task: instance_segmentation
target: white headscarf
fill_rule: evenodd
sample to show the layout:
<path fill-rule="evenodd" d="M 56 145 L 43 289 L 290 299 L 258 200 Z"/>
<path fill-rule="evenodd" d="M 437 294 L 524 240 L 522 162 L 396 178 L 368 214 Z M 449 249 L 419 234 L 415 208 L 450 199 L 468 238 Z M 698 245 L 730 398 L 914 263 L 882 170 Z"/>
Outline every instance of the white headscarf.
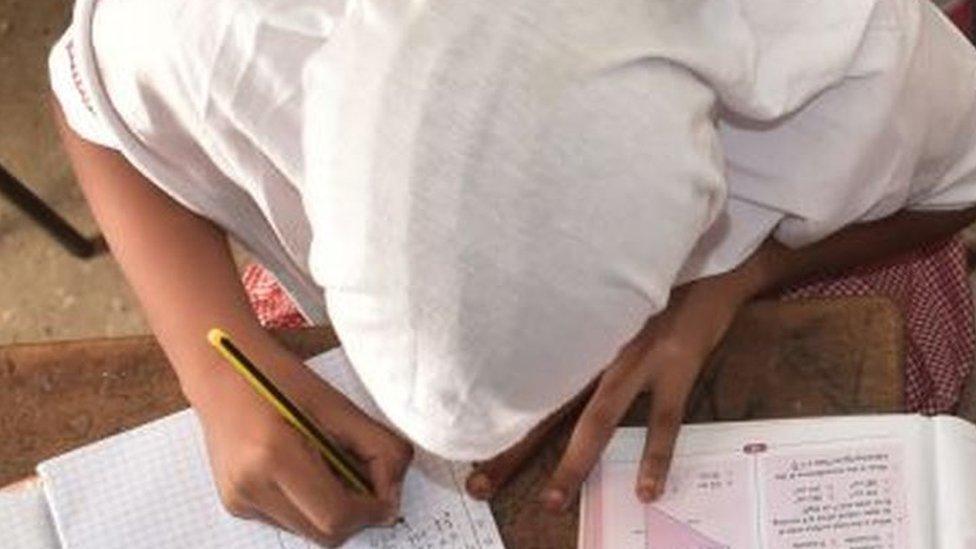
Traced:
<path fill-rule="evenodd" d="M 89 28 L 92 0 L 79 0 L 73 39 L 86 54 L 76 64 L 96 107 L 73 117 L 99 119 L 132 162 L 177 199 L 226 226 L 268 262 L 312 319 L 323 319 L 322 286 L 332 322 L 354 367 L 388 419 L 419 445 L 452 459 L 482 459 L 502 451 L 593 379 L 647 318 L 664 308 L 673 284 L 734 268 L 778 226 L 787 243 L 806 243 L 892 205 L 941 205 L 974 199 L 971 148 L 925 136 L 904 136 L 890 129 L 930 119 L 935 108 L 918 97 L 941 92 L 940 109 L 959 109 L 973 100 L 923 84 L 928 74 L 962 74 L 972 60 L 939 17 L 916 0 L 851 0 L 846 2 L 739 0 L 484 2 L 353 0 L 344 5 L 316 0 L 114 0 L 95 10 L 94 29 Z M 946 169 L 921 182 L 905 170 L 935 158 Z M 846 161 L 846 148 L 816 141 L 828 128 L 860 161 Z M 916 60 L 937 50 L 953 53 L 949 61 L 922 66 Z M 948 123 L 960 136 L 972 117 Z M 72 85 L 57 93 L 70 111 Z"/>

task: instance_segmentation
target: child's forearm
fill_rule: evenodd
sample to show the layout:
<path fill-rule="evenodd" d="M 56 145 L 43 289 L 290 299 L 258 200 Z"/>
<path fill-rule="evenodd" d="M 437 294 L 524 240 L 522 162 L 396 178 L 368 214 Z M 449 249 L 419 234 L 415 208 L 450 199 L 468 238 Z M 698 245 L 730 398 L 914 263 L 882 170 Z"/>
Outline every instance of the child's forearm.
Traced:
<path fill-rule="evenodd" d="M 791 249 L 770 238 L 741 266 L 730 274 L 742 281 L 749 294 L 754 296 L 781 288 L 815 276 L 837 273 L 856 266 L 873 263 L 911 250 L 922 245 L 950 237 L 976 220 L 976 207 L 964 210 L 952 211 L 903 211 L 876 221 L 850 226 L 824 240 L 802 248 Z"/>
<path fill-rule="evenodd" d="M 225 372 L 204 337 L 211 326 L 219 325 L 249 344 L 249 351 L 270 364 L 279 350 L 258 324 L 248 304 L 224 233 L 208 221 L 193 214 L 160 191 L 119 154 L 83 140 L 65 125 L 60 111 L 56 109 L 63 142 L 80 185 L 104 235 L 124 273 L 138 297 L 153 329 L 174 367 L 188 397 L 193 401 L 194 393 Z"/>
<path fill-rule="evenodd" d="M 365 415 L 342 395 L 302 365 L 300 360 L 277 345 L 259 326 L 247 302 L 224 234 L 218 228 L 170 200 L 117 154 L 87 143 L 62 125 L 63 138 L 84 193 L 118 261 L 142 303 L 151 324 L 180 379 L 185 394 L 199 413 L 216 490 L 227 509 L 237 516 L 270 522 L 329 546 L 336 546 L 364 527 L 390 523 L 398 514 L 400 487 L 412 455 L 411 446 L 394 433 Z M 210 348 L 205 335 L 214 324 L 226 328 L 269 377 L 340 444 L 366 464 L 377 497 L 362 497 L 346 489 L 318 454 Z"/>

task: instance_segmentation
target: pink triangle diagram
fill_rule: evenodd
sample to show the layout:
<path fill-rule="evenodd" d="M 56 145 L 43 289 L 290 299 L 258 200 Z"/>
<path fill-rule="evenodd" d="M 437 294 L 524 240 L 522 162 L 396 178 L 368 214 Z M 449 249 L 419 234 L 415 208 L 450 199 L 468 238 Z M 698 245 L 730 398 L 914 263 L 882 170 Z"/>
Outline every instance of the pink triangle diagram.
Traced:
<path fill-rule="evenodd" d="M 728 545 L 717 541 L 703 534 L 686 523 L 674 517 L 654 505 L 650 505 L 646 507 L 645 521 L 647 549 L 729 549 Z"/>

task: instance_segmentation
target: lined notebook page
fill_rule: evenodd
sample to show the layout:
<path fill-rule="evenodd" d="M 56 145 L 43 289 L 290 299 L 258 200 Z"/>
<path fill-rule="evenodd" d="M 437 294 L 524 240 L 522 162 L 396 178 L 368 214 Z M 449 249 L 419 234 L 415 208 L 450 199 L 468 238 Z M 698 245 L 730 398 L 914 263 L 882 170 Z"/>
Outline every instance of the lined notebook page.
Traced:
<path fill-rule="evenodd" d="M 315 548 L 311 542 L 264 524 L 234 518 L 223 509 L 209 470 L 201 427 L 194 413 L 187 410 L 45 462 L 38 467 L 60 539 L 65 549 L 228 547 L 244 549 Z M 488 505 L 469 498 L 462 489 L 467 466 L 444 461 L 419 450 L 404 482 L 402 511 L 406 523 L 392 528 L 378 528 L 365 531 L 344 546 L 351 548 L 453 548 L 476 549 L 502 548 L 501 540 Z M 380 419 L 379 412 L 338 348 L 311 360 L 308 365 L 369 414 Z"/>

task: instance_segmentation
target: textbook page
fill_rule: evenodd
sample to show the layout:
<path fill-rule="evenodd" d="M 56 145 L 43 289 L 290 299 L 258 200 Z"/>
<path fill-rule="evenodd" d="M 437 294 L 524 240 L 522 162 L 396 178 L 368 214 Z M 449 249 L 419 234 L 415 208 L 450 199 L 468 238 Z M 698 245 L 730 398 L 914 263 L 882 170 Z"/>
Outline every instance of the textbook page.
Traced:
<path fill-rule="evenodd" d="M 187 410 L 42 463 L 38 468 L 61 542 L 66 549 L 167 548 L 311 549 L 315 544 L 262 523 L 234 518 L 222 506 L 209 469 L 201 427 L 194 412 Z M 418 451 L 404 482 L 402 510 L 405 522 L 394 527 L 367 530 L 343 546 L 354 549 L 449 547 L 469 549 L 493 549 L 503 547 L 488 505 L 469 498 L 463 490 L 464 467 Z M 377 412 L 340 350 L 336 350 L 309 361 L 311 367 L 371 415 Z"/>
<path fill-rule="evenodd" d="M 932 547 L 932 492 L 926 479 L 931 478 L 931 421 L 908 415 L 744 422 L 684 426 L 680 435 L 664 494 L 651 506 L 640 503 L 633 492 L 646 430 L 641 428 L 620 428 L 584 487 L 580 539 L 582 549 L 614 548 L 667 549 L 796 549 L 818 547 L 834 549 L 903 549 Z"/>
<path fill-rule="evenodd" d="M 940 549 L 976 549 L 976 426 L 962 419 L 948 416 L 940 416 L 933 419 L 937 471 L 936 489 L 938 505 L 936 515 Z"/>
<path fill-rule="evenodd" d="M 60 548 L 54 526 L 49 514 L 47 502 L 38 479 L 32 479 L 3 488 L 0 492 L 0 545 L 5 549 L 55 549 Z"/>

